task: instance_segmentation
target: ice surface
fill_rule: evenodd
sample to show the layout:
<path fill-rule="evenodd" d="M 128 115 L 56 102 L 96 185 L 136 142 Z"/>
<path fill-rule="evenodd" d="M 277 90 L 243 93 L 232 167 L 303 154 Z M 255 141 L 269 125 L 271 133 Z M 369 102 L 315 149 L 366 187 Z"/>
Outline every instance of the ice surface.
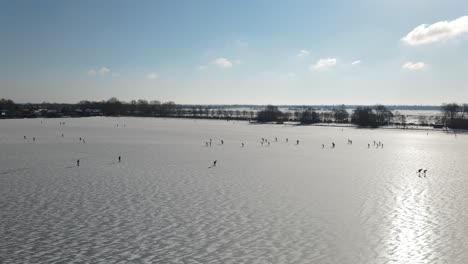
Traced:
<path fill-rule="evenodd" d="M 43 119 L 19 120 L 0 120 L 0 263 L 421 263 L 467 263 L 468 254 L 468 136 L 434 132 L 383 129 L 379 130 L 306 126 L 254 125 L 245 122 L 141 118 L 99 118 Z M 416 171 L 421 168 L 427 169 L 427 177 L 418 177 Z M 373 140 L 384 143 L 383 149 L 373 146 Z M 267 138 L 272 144 L 261 146 L 261 138 Z M 204 145 L 211 137 L 213 141 L 211 148 Z M 214 160 L 218 161 L 216 167 L 209 169 Z M 336 149 L 330 148 L 331 142 L 336 142 Z M 76 167 L 76 159 L 81 160 L 80 167 Z M 79 137 L 85 138 L 86 143 L 80 143 Z M 347 144 L 348 139 L 354 140 L 352 145 Z M 116 162 L 120 154 L 122 163 Z"/>

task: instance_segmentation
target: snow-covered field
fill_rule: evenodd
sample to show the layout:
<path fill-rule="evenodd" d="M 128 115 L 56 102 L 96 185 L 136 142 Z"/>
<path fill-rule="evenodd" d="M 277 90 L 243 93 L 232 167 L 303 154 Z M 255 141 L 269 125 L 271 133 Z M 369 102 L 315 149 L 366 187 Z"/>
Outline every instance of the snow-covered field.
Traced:
<path fill-rule="evenodd" d="M 0 263 L 370 263 L 468 263 L 468 135 L 427 131 L 379 130 L 306 126 L 254 125 L 244 122 L 141 118 L 83 118 L 79 119 L 44 119 L 22 120 L 0 120 Z M 415 173 L 420 168 L 427 169 L 427 177 Z M 373 146 L 373 140 L 384 143 L 383 149 Z M 261 146 L 261 138 L 267 138 L 272 144 Z M 211 148 L 204 145 L 211 137 L 213 141 Z M 209 169 L 215 159 L 218 166 Z M 330 148 L 331 142 L 336 142 L 336 148 Z M 116 162 L 120 154 L 122 163 Z M 81 136 L 87 143 L 79 142 Z"/>

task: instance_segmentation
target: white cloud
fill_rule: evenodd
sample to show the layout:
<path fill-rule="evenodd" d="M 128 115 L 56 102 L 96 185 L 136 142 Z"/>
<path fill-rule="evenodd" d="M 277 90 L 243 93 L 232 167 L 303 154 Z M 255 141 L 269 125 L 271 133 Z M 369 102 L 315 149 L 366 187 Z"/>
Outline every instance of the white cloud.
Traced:
<path fill-rule="evenodd" d="M 351 65 L 356 66 L 360 65 L 361 63 L 361 61 L 359 60 L 355 60 L 357 61 L 353 61 L 351 64 Z"/>
<path fill-rule="evenodd" d="M 232 67 L 233 63 L 227 59 L 225 58 L 221 57 L 216 59 L 212 62 L 212 63 L 222 68 L 228 68 Z"/>
<path fill-rule="evenodd" d="M 99 74 L 101 75 L 105 75 L 109 73 L 110 71 L 111 70 L 105 67 L 103 67 L 99 70 Z"/>
<path fill-rule="evenodd" d="M 421 62 L 417 62 L 415 63 L 411 62 L 407 62 L 401 66 L 403 67 L 401 68 L 414 71 L 417 70 L 421 70 L 426 67 L 425 63 Z"/>
<path fill-rule="evenodd" d="M 426 24 L 422 24 L 418 26 L 401 39 L 401 41 L 409 45 L 414 46 L 447 40 L 468 32 L 468 16 L 464 16 L 457 19 L 450 21 L 440 21 L 430 25 Z"/>
<path fill-rule="evenodd" d="M 151 80 L 155 80 L 156 79 L 159 77 L 158 74 L 157 74 L 153 72 L 152 72 L 148 74 L 147 75 L 147 79 Z"/>
<path fill-rule="evenodd" d="M 310 51 L 306 50 L 300 50 L 297 55 L 298 57 L 302 58 L 307 57 L 310 53 Z"/>
<path fill-rule="evenodd" d="M 335 58 L 324 58 L 319 60 L 318 59 L 317 63 L 311 66 L 310 69 L 313 70 L 327 69 L 336 65 L 337 61 L 337 59 Z"/>
<path fill-rule="evenodd" d="M 96 70 L 92 69 L 88 70 L 87 74 L 91 76 L 95 76 L 97 74 Z"/>

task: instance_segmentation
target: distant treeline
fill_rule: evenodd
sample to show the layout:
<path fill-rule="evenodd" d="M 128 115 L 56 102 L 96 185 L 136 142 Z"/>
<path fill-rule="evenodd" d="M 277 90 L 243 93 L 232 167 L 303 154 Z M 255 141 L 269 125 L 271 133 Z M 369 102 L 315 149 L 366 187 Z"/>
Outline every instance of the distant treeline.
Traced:
<path fill-rule="evenodd" d="M 141 99 L 128 102 L 121 101 L 114 97 L 106 101 L 81 101 L 76 104 L 65 104 L 49 103 L 33 104 L 29 103 L 25 104 L 15 104 L 12 100 L 4 99 L 0 99 L 0 118 L 23 118 L 46 117 L 62 117 L 67 116 L 74 117 L 97 116 L 130 116 L 153 117 L 174 117 L 197 118 L 234 119 L 250 120 L 255 119 L 257 111 L 236 110 L 224 108 L 219 106 L 185 105 L 176 104 L 172 101 L 166 102 L 162 102 L 155 100 L 149 101 Z"/>
<path fill-rule="evenodd" d="M 432 125 L 438 127 L 460 128 L 468 129 L 468 104 L 458 104 L 454 103 L 437 106 L 390 106 L 378 105 L 372 106 L 346 105 L 290 106 L 284 105 L 280 106 L 226 105 L 183 105 L 172 102 L 149 101 L 141 99 L 128 102 L 121 101 L 114 97 L 106 101 L 81 101 L 75 104 L 44 103 L 38 104 L 19 104 L 7 99 L 0 99 L 0 118 L 62 117 L 67 116 L 73 117 L 96 116 L 131 116 L 154 117 L 173 117 L 219 119 L 254 120 L 260 122 L 269 122 L 282 123 L 286 121 L 297 121 L 302 124 L 331 123 L 352 124 L 365 127 L 376 127 L 390 125 L 405 127 L 407 126 L 406 116 L 396 111 L 392 112 L 391 110 L 440 110 L 441 115 L 432 118 L 430 123 L 425 116 L 420 118 L 419 125 Z M 280 108 L 288 110 L 282 112 Z M 349 109 L 353 109 L 350 114 Z"/>
<path fill-rule="evenodd" d="M 305 108 L 299 111 L 295 111 L 293 114 L 298 121 L 302 124 L 327 123 L 349 123 L 363 127 L 377 127 L 390 125 L 394 125 L 405 128 L 408 124 L 406 120 L 406 116 L 396 111 L 394 113 L 387 107 L 383 105 L 376 105 L 372 107 L 367 107 L 358 106 L 349 114 L 345 105 L 341 105 L 326 112 L 320 112 L 312 108 Z M 452 128 L 468 129 L 468 104 L 459 105 L 455 103 L 440 105 L 441 116 L 433 117 L 433 123 L 429 123 L 426 116 L 419 117 L 419 125 L 427 126 L 430 125 L 441 128 L 445 127 Z M 291 112 L 284 113 L 276 106 L 269 105 L 257 113 L 257 122 L 272 122 L 281 123 L 290 120 L 291 116 Z"/>

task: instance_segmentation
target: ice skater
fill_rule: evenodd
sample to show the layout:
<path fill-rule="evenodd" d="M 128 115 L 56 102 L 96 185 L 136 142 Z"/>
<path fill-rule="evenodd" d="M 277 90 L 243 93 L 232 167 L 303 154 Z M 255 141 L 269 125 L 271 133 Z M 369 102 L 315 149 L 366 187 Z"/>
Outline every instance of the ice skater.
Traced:
<path fill-rule="evenodd" d="M 118 156 L 118 163 L 121 163 L 121 156 Z"/>
<path fill-rule="evenodd" d="M 35 137 L 33 137 L 33 141 L 35 141 Z"/>
<path fill-rule="evenodd" d="M 322 149 L 326 148 L 325 147 L 324 143 L 323 145 L 322 143 Z"/>
<path fill-rule="evenodd" d="M 224 143 L 223 139 L 222 141 L 221 139 L 221 145 L 225 144 Z"/>
<path fill-rule="evenodd" d="M 210 168 L 216 167 L 217 160 L 216 160 L 212 163 L 214 164 L 210 167 L 207 168 Z"/>
<path fill-rule="evenodd" d="M 299 145 L 299 141 L 298 139 L 296 145 Z"/>
<path fill-rule="evenodd" d="M 241 143 L 241 146 L 244 147 L 244 143 Z"/>
<path fill-rule="evenodd" d="M 336 143 L 332 142 L 332 148 L 335 148 L 335 144 Z"/>
<path fill-rule="evenodd" d="M 423 172 L 424 177 L 426 177 L 426 174 L 427 170 L 426 168 Z"/>
<path fill-rule="evenodd" d="M 421 177 L 421 173 L 423 169 L 422 168 L 417 171 L 418 175 L 418 177 Z"/>
<path fill-rule="evenodd" d="M 77 163 L 77 167 L 81 166 L 80 165 L 80 160 L 78 158 Z"/>

